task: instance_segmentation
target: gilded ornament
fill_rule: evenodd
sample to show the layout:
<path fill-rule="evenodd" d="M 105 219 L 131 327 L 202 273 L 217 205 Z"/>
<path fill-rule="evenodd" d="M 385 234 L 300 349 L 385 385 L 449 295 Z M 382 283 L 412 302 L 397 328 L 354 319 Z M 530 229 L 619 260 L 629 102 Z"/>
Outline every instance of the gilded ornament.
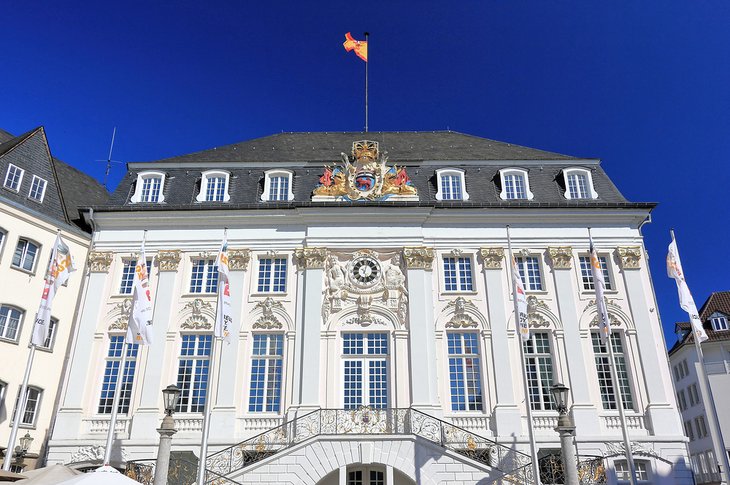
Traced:
<path fill-rule="evenodd" d="M 113 260 L 113 252 L 90 251 L 88 256 L 89 266 L 91 272 L 100 272 L 104 273 L 108 272 L 110 267 Z"/>
<path fill-rule="evenodd" d="M 434 257 L 433 249 L 426 247 L 407 247 L 403 249 L 403 256 L 406 262 L 407 269 L 426 269 L 431 270 Z"/>
<path fill-rule="evenodd" d="M 324 269 L 327 255 L 327 250 L 324 248 L 301 248 L 295 250 L 295 255 L 298 266 L 302 269 Z"/>
<path fill-rule="evenodd" d="M 157 255 L 157 259 L 160 271 L 177 271 L 181 257 L 181 250 L 160 250 Z"/>
<path fill-rule="evenodd" d="M 640 247 L 637 246 L 633 247 L 618 247 L 617 251 L 618 251 L 621 267 L 623 269 L 640 269 L 641 257 L 642 253 Z"/>
<path fill-rule="evenodd" d="M 246 271 L 250 260 L 250 249 L 232 249 L 228 251 L 229 269 L 233 271 L 241 270 Z"/>
<path fill-rule="evenodd" d="M 131 310 L 132 304 L 131 298 L 126 298 L 121 302 L 116 304 L 110 313 L 116 316 L 113 322 L 109 325 L 108 330 L 111 331 L 126 331 Z"/>
<path fill-rule="evenodd" d="M 553 269 L 570 269 L 572 260 L 572 248 L 569 246 L 562 246 L 558 247 L 549 247 L 548 252 Z"/>
<path fill-rule="evenodd" d="M 500 247 L 486 247 L 480 249 L 479 253 L 482 259 L 484 268 L 487 269 L 502 269 L 502 262 L 504 258 L 504 249 Z"/>

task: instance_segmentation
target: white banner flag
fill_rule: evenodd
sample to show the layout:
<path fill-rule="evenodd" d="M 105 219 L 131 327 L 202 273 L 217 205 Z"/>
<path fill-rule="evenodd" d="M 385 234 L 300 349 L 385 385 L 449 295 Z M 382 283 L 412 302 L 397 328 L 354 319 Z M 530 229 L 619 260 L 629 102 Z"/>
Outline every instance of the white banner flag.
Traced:
<path fill-rule="evenodd" d="M 43 292 L 38 312 L 37 311 L 32 337 L 32 344 L 38 346 L 44 346 L 49 334 L 51 314 L 51 306 L 57 290 L 61 286 L 68 280 L 70 273 L 76 270 L 73 263 L 69 248 L 62 240 L 59 233 L 54 243 L 50 262 L 45 280 Z"/>
<path fill-rule="evenodd" d="M 695 336 L 700 344 L 708 339 L 708 338 L 701 321 L 694 301 L 685 279 L 677 247 L 676 242 L 673 238 L 669 246 L 667 258 L 667 272 L 669 277 L 674 279 L 676 283 L 679 295 L 680 305 L 689 315 Z"/>
<path fill-rule="evenodd" d="M 516 314 L 517 329 L 523 341 L 529 340 L 530 334 L 528 319 L 527 301 L 524 287 L 516 261 L 517 260 L 512 256 L 512 268 L 513 294 L 516 302 L 517 316 Z"/>
<path fill-rule="evenodd" d="M 215 337 L 224 339 L 227 344 L 230 344 L 230 326 L 232 322 L 230 298 L 229 275 L 229 269 L 227 251 L 227 239 L 224 234 L 223 242 L 217 258 L 218 278 L 218 292 L 216 322 L 214 332 Z"/>
<path fill-rule="evenodd" d="M 605 292 L 605 280 L 601 264 L 591 238 L 590 243 L 590 260 L 593 284 L 594 285 L 598 315 L 599 328 L 602 342 L 606 343 L 611 330 L 611 326 L 604 296 Z"/>
<path fill-rule="evenodd" d="M 136 264 L 133 280 L 133 289 L 132 306 L 128 322 L 128 327 L 125 341 L 130 344 L 136 344 L 147 345 L 151 344 L 151 329 L 153 312 L 145 252 L 144 241 L 143 241 Z"/>

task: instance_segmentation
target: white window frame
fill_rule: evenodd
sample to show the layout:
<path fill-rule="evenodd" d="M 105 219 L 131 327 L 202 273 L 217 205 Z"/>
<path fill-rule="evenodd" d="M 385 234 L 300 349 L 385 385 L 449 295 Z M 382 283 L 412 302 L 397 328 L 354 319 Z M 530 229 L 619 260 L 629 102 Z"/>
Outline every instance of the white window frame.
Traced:
<path fill-rule="evenodd" d="M 595 293 L 595 288 L 590 288 L 593 286 L 592 271 L 590 263 L 590 254 L 586 253 L 587 254 L 579 254 L 577 267 L 580 280 L 581 291 L 588 293 Z M 613 276 L 613 271 L 611 259 L 609 254 L 602 253 L 598 253 L 598 257 L 604 277 L 606 285 L 605 292 L 616 292 L 615 279 Z M 587 281 L 584 277 L 584 264 L 587 263 Z"/>
<path fill-rule="evenodd" d="M 265 177 L 264 190 L 260 198 L 265 202 L 275 202 L 290 201 L 294 199 L 293 188 L 293 172 L 288 170 L 277 169 L 273 170 L 265 171 Z M 288 178 L 288 183 L 287 198 L 284 200 L 271 200 L 271 180 L 275 177 L 284 177 Z"/>
<path fill-rule="evenodd" d="M 339 380 L 340 384 L 339 398 L 342 408 L 345 409 L 346 369 L 346 362 L 360 362 L 361 378 L 360 382 L 361 400 L 360 406 L 375 406 L 370 399 L 370 381 L 371 377 L 369 363 L 375 361 L 384 362 L 386 384 L 385 388 L 386 396 L 385 406 L 377 409 L 386 409 L 394 403 L 393 386 L 393 379 L 391 365 L 391 356 L 393 352 L 391 336 L 389 332 L 382 330 L 369 331 L 364 329 L 349 331 L 344 331 L 339 334 L 338 344 L 340 357 L 340 366 L 341 376 Z M 358 334 L 362 335 L 363 352 L 346 354 L 344 350 L 345 334 Z M 387 347 L 387 353 L 368 353 L 370 334 L 385 334 L 385 340 Z"/>
<path fill-rule="evenodd" d="M 136 266 L 138 256 L 132 257 L 123 257 L 121 260 L 121 271 L 119 277 L 119 283 L 117 287 L 117 295 L 133 295 L 134 291 L 134 269 Z M 148 281 L 152 287 L 152 267 L 153 257 L 146 257 Z M 122 291 L 126 288 L 124 286 L 125 278 L 125 269 L 130 268 L 132 269 L 130 284 L 128 290 L 130 291 Z"/>
<path fill-rule="evenodd" d="M 200 369 L 206 368 L 205 379 L 206 390 L 212 381 L 211 370 L 211 355 L 215 341 L 211 332 L 192 332 L 181 334 L 176 359 L 177 364 L 175 377 L 176 383 L 181 390 L 181 396 L 177 407 L 176 412 L 180 413 L 197 414 L 202 414 L 208 406 L 208 394 L 206 391 L 202 396 L 203 404 L 192 404 L 194 389 L 201 389 L 200 382 L 196 383 L 195 376 Z M 180 384 L 182 367 L 181 362 L 185 360 L 193 361 L 190 376 L 190 380 L 187 387 Z M 193 347 L 192 354 L 182 355 L 183 347 L 183 337 L 190 337 L 195 336 L 195 342 Z M 210 348 L 207 354 L 199 354 L 203 341 L 202 337 L 210 337 Z M 183 404 L 183 399 L 188 399 L 187 403 Z M 203 409 L 192 409 L 203 406 Z"/>
<path fill-rule="evenodd" d="M 9 162 L 4 180 L 3 187 L 9 190 L 19 193 L 21 188 L 22 182 L 24 176 L 25 170 Z M 20 175 L 18 179 L 17 186 L 14 188 L 8 185 L 9 175 L 10 177 L 10 172 L 13 168 L 19 171 Z"/>
<path fill-rule="evenodd" d="M 192 295 L 200 295 L 213 294 L 217 293 L 218 289 L 219 274 L 217 266 L 217 258 L 213 257 L 196 257 L 191 258 L 190 271 L 188 282 L 188 293 Z M 202 261 L 203 263 L 203 272 L 200 284 L 200 291 L 196 291 L 193 287 L 193 280 L 195 267 Z M 211 291 L 207 291 L 207 288 L 211 285 L 211 281 L 215 281 L 215 288 Z"/>
<path fill-rule="evenodd" d="M 564 197 L 569 200 L 590 200 L 597 199 L 598 195 L 594 188 L 591 171 L 587 169 L 578 167 L 572 167 L 570 168 L 563 169 L 563 173 L 565 188 Z M 587 182 L 588 197 L 572 198 L 570 193 L 569 176 L 574 173 L 577 174 L 581 174 L 586 176 Z"/>
<path fill-rule="evenodd" d="M 535 197 L 530 189 L 529 176 L 527 170 L 519 168 L 506 168 L 499 171 L 500 175 L 501 187 L 500 199 L 505 200 L 531 200 Z M 508 175 L 518 175 L 523 177 L 525 188 L 525 198 L 512 198 L 508 197 L 506 179 Z"/>
<path fill-rule="evenodd" d="M 250 365 L 248 384 L 248 400 L 246 404 L 247 413 L 254 415 L 271 414 L 278 415 L 282 413 L 284 409 L 285 369 L 286 336 L 280 332 L 254 332 L 251 337 L 251 342 Z M 263 391 L 262 402 L 252 404 L 254 379 L 258 374 L 254 373 L 253 360 L 262 360 L 265 362 L 263 376 Z M 278 396 L 270 389 L 272 373 L 272 366 L 275 370 L 277 365 L 279 366 Z M 266 351 L 262 354 L 258 354 L 254 353 L 254 347 L 257 336 L 265 338 L 266 342 Z M 270 353 L 272 339 L 281 339 L 281 354 Z M 269 400 L 273 398 L 278 398 L 278 409 L 266 410 L 269 405 Z M 257 410 L 251 408 L 260 405 L 263 409 Z"/>
<path fill-rule="evenodd" d="M 469 195 L 466 189 L 464 170 L 453 168 L 436 169 L 437 187 L 437 192 L 435 196 L 436 200 L 443 201 L 441 200 L 452 201 L 465 201 L 469 199 Z M 442 176 L 455 176 L 459 178 L 462 193 L 462 197 L 458 199 L 444 199 L 444 189 L 442 185 Z"/>
<path fill-rule="evenodd" d="M 257 294 L 270 294 L 283 295 L 287 294 L 289 284 L 289 278 L 291 269 L 289 259 L 286 255 L 280 255 L 262 255 L 257 258 L 257 269 L 255 274 L 253 283 L 255 286 Z M 274 290 L 274 261 L 284 259 L 284 267 L 285 271 L 284 286 L 284 290 Z M 272 266 L 264 290 L 259 289 L 259 281 L 261 277 L 262 265 L 262 261 L 268 259 L 272 259 Z"/>
<path fill-rule="evenodd" d="M 53 348 L 55 343 L 56 336 L 58 329 L 58 319 L 54 317 L 50 318 L 48 334 L 45 340 L 43 345 L 36 347 L 40 350 L 48 352 L 53 352 Z"/>
<path fill-rule="evenodd" d="M 229 186 L 230 188 L 230 173 L 222 170 L 211 170 L 201 173 L 202 179 L 201 177 L 200 191 L 196 198 L 196 202 L 226 202 L 230 201 Z M 221 177 L 225 179 L 224 186 L 223 201 L 213 200 L 207 200 L 207 192 L 209 180 L 213 178 L 221 178 Z"/>
<path fill-rule="evenodd" d="M 650 484 L 652 475 L 650 462 L 646 460 L 634 460 L 634 465 L 636 470 L 637 484 Z M 628 465 L 626 460 L 616 460 L 614 463 L 614 468 L 617 479 L 617 484 L 621 485 L 630 483 L 629 478 L 619 478 L 619 472 L 623 475 L 629 475 L 629 470 Z"/>
<path fill-rule="evenodd" d="M 43 202 L 46 191 L 48 185 L 46 180 L 34 174 L 32 180 L 28 193 L 28 198 L 39 203 Z M 38 198 L 32 196 L 33 189 L 36 181 L 40 181 L 43 185 L 41 190 L 40 197 Z"/>
<path fill-rule="evenodd" d="M 550 330 L 532 331 L 528 341 L 522 342 L 525 369 L 528 369 L 528 378 L 531 377 L 529 370 L 533 365 L 537 379 L 536 386 L 540 395 L 539 402 L 534 402 L 531 392 L 529 398 L 531 409 L 535 411 L 551 411 L 557 409 L 550 387 L 555 382 L 560 381 L 557 377 L 556 360 L 554 353 L 553 354 L 554 344 Z M 546 338 L 549 349 L 547 353 L 543 352 L 538 352 L 536 344 L 538 334 L 542 338 Z M 543 370 L 543 365 L 546 360 L 550 365 L 550 376 L 545 376 Z M 528 381 L 528 388 L 533 389 L 533 383 Z M 548 388 L 545 387 L 545 380 L 548 380 Z M 531 361 L 529 365 L 527 361 Z"/>
<path fill-rule="evenodd" d="M 95 403 L 96 414 L 100 416 L 108 416 L 112 413 L 113 399 L 114 393 L 122 390 L 126 382 L 131 381 L 127 396 L 120 394 L 117 410 L 124 415 L 130 415 L 133 407 L 135 384 L 135 377 L 137 377 L 139 358 L 141 349 L 139 344 L 125 344 L 125 334 L 110 333 L 106 342 L 104 366 L 97 399 Z M 124 369 L 121 366 L 122 356 L 126 350 L 127 356 Z M 115 362 L 117 363 L 116 376 L 112 381 L 111 377 Z M 112 339 L 117 339 L 114 348 L 112 348 Z M 116 349 L 119 349 L 119 355 L 116 355 Z M 101 410 L 102 407 L 110 409 Z M 114 355 L 108 355 L 114 351 Z"/>
<path fill-rule="evenodd" d="M 730 323 L 725 315 L 718 313 L 716 313 L 711 316 L 711 321 L 713 330 L 718 331 L 726 331 L 730 330 Z"/>
<path fill-rule="evenodd" d="M 138 173 L 137 178 L 137 182 L 135 187 L 135 191 L 130 200 L 131 203 L 147 203 L 151 204 L 158 203 L 163 203 L 165 200 L 164 194 L 166 175 L 165 173 L 157 171 L 147 171 Z M 142 191 L 145 179 L 149 179 L 150 178 L 160 178 L 160 183 L 159 196 L 157 201 L 142 201 Z"/>
<path fill-rule="evenodd" d="M 21 265 L 15 265 L 13 261 L 11 261 L 11 268 L 28 273 L 34 274 L 36 269 L 37 265 L 42 249 L 42 245 L 35 241 L 29 238 L 25 237 L 19 237 L 16 246 L 15 250 L 13 252 L 13 259 L 14 259 L 17 248 L 21 241 L 25 241 L 26 245 L 23 252 L 23 256 L 21 259 Z M 33 244 L 37 249 L 30 269 L 24 268 L 22 264 L 27 256 L 28 243 Z"/>
<path fill-rule="evenodd" d="M 524 278 L 522 278 L 522 274 L 519 274 L 522 280 L 525 291 L 529 293 L 532 292 L 545 292 L 546 285 L 544 268 L 543 268 L 541 255 L 537 253 L 527 253 L 525 254 L 516 254 L 515 257 L 518 268 L 524 274 Z M 529 278 L 527 263 L 527 258 L 532 258 L 536 259 L 539 273 L 539 280 L 540 288 L 534 288 Z"/>
<path fill-rule="evenodd" d="M 475 413 L 482 414 L 487 407 L 485 388 L 485 371 L 484 373 L 485 362 L 482 350 L 481 334 L 476 330 L 468 331 L 461 331 L 457 330 L 447 332 L 445 341 L 446 345 L 446 354 L 447 374 L 449 377 L 447 380 L 449 400 L 448 406 L 451 413 Z M 465 400 L 463 404 L 465 409 L 453 409 L 460 406 L 454 393 L 454 384 L 451 379 L 451 359 L 460 361 L 458 365 L 463 386 Z M 478 395 L 474 392 L 470 392 L 470 389 L 467 383 L 468 367 L 467 360 L 473 360 L 475 359 L 479 362 L 476 368 L 478 372 Z M 464 347 L 465 335 L 470 335 L 474 337 L 476 353 L 467 353 Z M 452 353 L 449 345 L 451 336 L 458 336 L 459 344 L 461 348 L 459 353 Z M 480 401 L 471 401 L 478 396 Z"/>
<path fill-rule="evenodd" d="M 7 232 L 4 228 L 0 227 L 0 259 L 2 256 L 5 242 L 7 239 Z"/>
<path fill-rule="evenodd" d="M 1 304 L 0 308 L 7 308 L 11 310 L 14 310 L 20 313 L 18 323 L 14 337 L 12 338 L 6 336 L 8 327 L 8 323 L 6 320 L 2 336 L 0 334 L 0 340 L 9 342 L 18 343 L 24 321 L 25 311 L 21 308 L 13 305 L 5 304 Z"/>
<path fill-rule="evenodd" d="M 443 292 L 448 294 L 461 293 L 476 293 L 476 282 L 474 269 L 474 259 L 471 254 L 457 254 L 447 253 L 442 255 L 441 262 L 441 271 L 443 282 Z M 457 287 L 456 289 L 446 289 L 446 259 L 450 258 L 455 260 L 456 283 Z M 469 267 L 468 275 L 464 266 L 459 263 L 460 258 L 468 261 Z M 466 276 L 472 287 L 467 289 L 466 284 L 462 284 L 462 275 Z"/>
<path fill-rule="evenodd" d="M 24 416 L 22 417 L 24 420 L 27 409 L 27 402 L 32 390 L 38 393 L 34 410 L 33 409 L 32 423 L 28 423 L 21 420 L 18 426 L 21 428 L 31 429 L 35 429 L 37 423 L 39 411 L 42 404 L 44 390 L 37 386 L 28 385 L 26 390 L 24 410 L 23 412 Z M 20 392 L 21 388 L 19 387 L 14 406 L 11 412 L 11 418 L 10 423 L 12 424 L 16 418 L 16 414 L 18 411 L 18 405 L 20 401 Z"/>
<path fill-rule="evenodd" d="M 589 335 L 591 343 L 596 380 L 603 411 L 608 412 L 618 411 L 618 406 L 623 405 L 625 411 L 632 411 L 636 410 L 639 404 L 637 400 L 638 396 L 632 372 L 632 366 L 630 349 L 628 345 L 628 336 L 624 333 L 618 330 L 612 330 L 610 341 L 603 343 L 599 335 L 599 331 L 591 331 Z M 626 387 L 628 387 L 628 400 L 626 389 L 621 389 L 621 402 L 618 401 L 614 382 L 610 374 L 609 370 L 599 369 L 598 359 L 606 360 L 608 362 L 601 362 L 601 366 L 608 368 L 611 364 L 608 349 L 608 345 L 615 345 L 615 341 L 620 343 L 621 353 L 614 349 L 614 361 L 623 359 L 624 368 L 626 373 Z M 612 408 L 607 406 L 607 402 L 604 402 L 604 386 L 606 391 L 611 393 L 616 407 Z M 606 350 L 598 353 L 595 348 L 595 343 L 597 343 Z M 605 376 L 605 384 L 601 383 L 601 371 L 605 372 L 610 375 Z M 623 378 L 617 365 L 616 370 L 619 381 Z M 625 406 L 625 401 L 628 401 L 629 406 Z M 623 382 L 618 382 L 620 388 Z"/>

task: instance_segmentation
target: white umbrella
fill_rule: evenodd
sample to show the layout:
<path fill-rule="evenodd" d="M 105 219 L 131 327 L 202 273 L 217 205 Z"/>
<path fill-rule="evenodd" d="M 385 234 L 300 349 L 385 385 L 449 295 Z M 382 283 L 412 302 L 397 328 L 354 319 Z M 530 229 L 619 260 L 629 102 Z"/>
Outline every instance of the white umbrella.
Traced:
<path fill-rule="evenodd" d="M 105 465 L 92 472 L 79 475 L 58 483 L 58 485 L 138 485 L 140 483 L 120 473 L 114 468 Z"/>
<path fill-rule="evenodd" d="M 26 478 L 19 481 L 24 485 L 55 485 L 74 476 L 82 474 L 80 472 L 60 464 L 57 464 L 21 473 Z"/>

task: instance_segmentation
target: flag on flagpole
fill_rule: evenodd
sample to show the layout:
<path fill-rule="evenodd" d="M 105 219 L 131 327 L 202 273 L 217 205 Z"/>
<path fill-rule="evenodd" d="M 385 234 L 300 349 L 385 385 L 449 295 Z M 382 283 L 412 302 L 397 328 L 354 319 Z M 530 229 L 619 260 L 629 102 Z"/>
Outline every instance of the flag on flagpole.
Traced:
<path fill-rule="evenodd" d="M 352 36 L 350 32 L 344 35 L 346 39 L 343 45 L 346 51 L 353 51 L 354 49 L 356 55 L 366 62 L 368 61 L 367 56 L 367 41 L 363 41 L 355 40 Z"/>
<path fill-rule="evenodd" d="M 593 284 L 595 290 L 596 302 L 598 313 L 599 328 L 602 342 L 606 343 L 611 331 L 611 327 L 605 299 L 604 295 L 605 291 L 605 280 L 600 261 L 592 240 L 589 235 L 590 241 L 590 261 Z"/>
<path fill-rule="evenodd" d="M 52 302 L 59 287 L 63 285 L 68 279 L 71 273 L 76 270 L 69 248 L 62 240 L 59 233 L 57 234 L 47 272 L 45 279 L 44 287 L 38 312 L 37 311 L 32 337 L 32 344 L 38 346 L 44 346 L 46 340 L 50 329 L 51 309 Z"/>
<path fill-rule="evenodd" d="M 516 303 L 516 308 L 517 328 L 523 341 L 527 341 L 530 337 L 530 333 L 528 321 L 528 308 L 525 290 L 524 287 L 515 258 L 512 255 L 512 274 L 513 292 Z"/>
<path fill-rule="evenodd" d="M 681 308 L 689 314 L 695 337 L 700 344 L 708 339 L 708 337 L 701 322 L 697 308 L 685 279 L 677 246 L 676 241 L 673 236 L 668 249 L 667 260 L 667 272 L 669 277 L 675 280 L 677 286 Z"/>
<path fill-rule="evenodd" d="M 230 344 L 230 324 L 232 323 L 230 297 L 229 276 L 229 269 L 227 251 L 227 238 L 224 234 L 222 245 L 217 258 L 218 278 L 218 291 L 216 320 L 214 332 L 214 337 L 221 338 Z"/>
<path fill-rule="evenodd" d="M 133 289 L 132 306 L 128 322 L 128 327 L 125 342 L 131 344 L 136 344 L 147 345 L 151 344 L 151 329 L 153 312 L 149 284 L 149 278 L 145 253 L 144 240 L 143 240 L 138 258 L 136 264 L 133 279 Z"/>

